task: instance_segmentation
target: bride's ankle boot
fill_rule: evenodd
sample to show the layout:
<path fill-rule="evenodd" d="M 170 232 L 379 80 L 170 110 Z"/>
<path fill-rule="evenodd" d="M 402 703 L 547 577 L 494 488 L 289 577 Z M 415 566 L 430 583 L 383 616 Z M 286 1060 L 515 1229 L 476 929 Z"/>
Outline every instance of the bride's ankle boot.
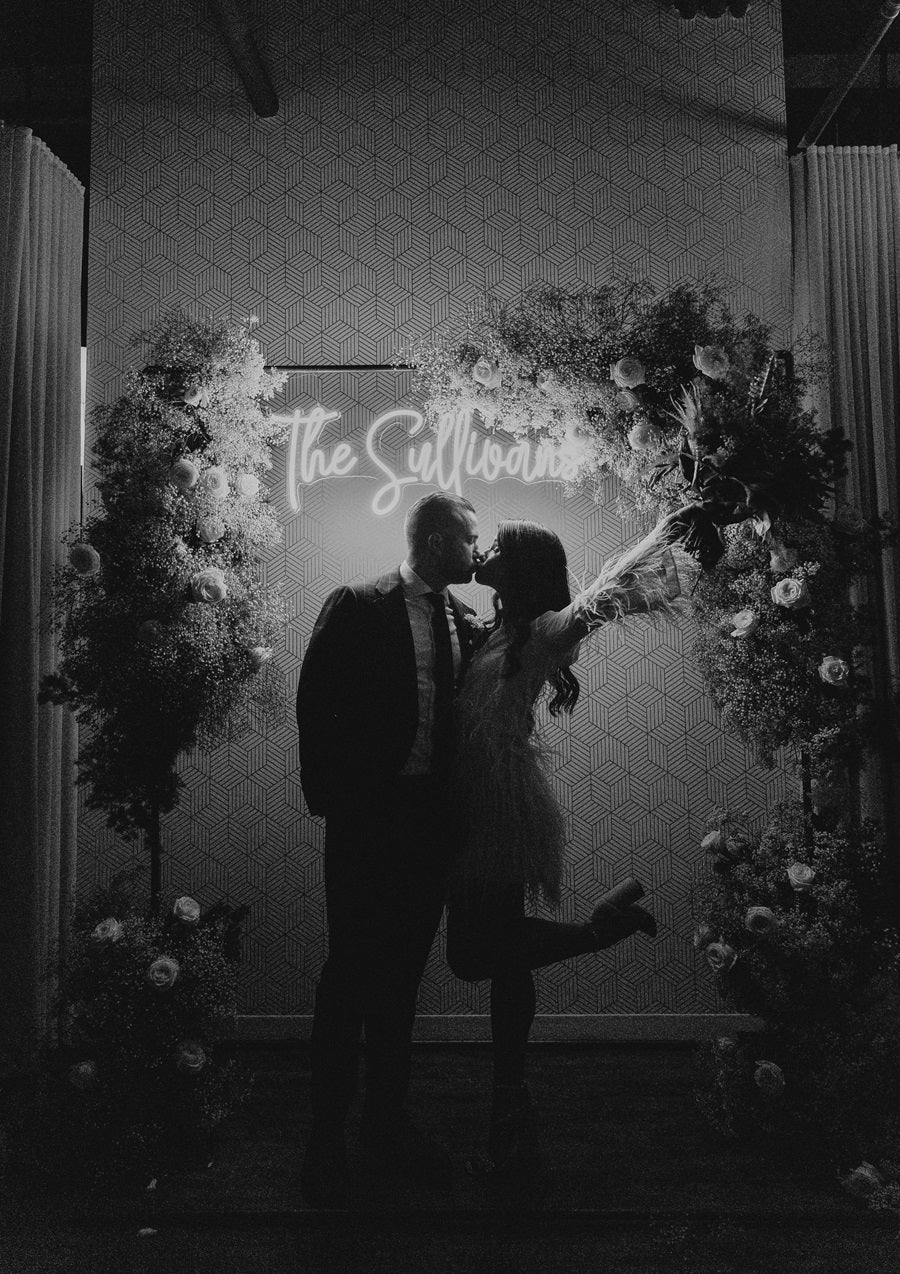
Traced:
<path fill-rule="evenodd" d="M 524 1084 L 496 1084 L 494 1088 L 487 1152 L 470 1160 L 466 1166 L 470 1174 L 478 1176 L 505 1177 L 518 1173 L 530 1174 L 538 1167 L 538 1149 L 533 1106 L 528 1089 Z"/>
<path fill-rule="evenodd" d="M 636 899 L 643 896 L 643 887 L 634 878 L 629 878 L 602 898 L 593 911 L 589 925 L 597 944 L 597 950 L 611 946 L 639 930 L 654 938 L 658 934 L 655 920 L 650 912 L 636 904 Z"/>

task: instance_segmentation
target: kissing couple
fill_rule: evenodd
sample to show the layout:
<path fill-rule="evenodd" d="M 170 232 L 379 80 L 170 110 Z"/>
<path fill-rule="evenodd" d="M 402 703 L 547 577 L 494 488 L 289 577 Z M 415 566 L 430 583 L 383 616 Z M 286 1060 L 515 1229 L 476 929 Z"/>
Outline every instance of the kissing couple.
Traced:
<path fill-rule="evenodd" d="M 311 1042 L 311 1124 L 301 1175 L 304 1198 L 313 1207 L 342 1207 L 350 1183 L 344 1124 L 357 1091 L 360 1038 L 365 1035 L 365 1089 L 359 1136 L 369 1155 L 420 1182 L 446 1183 L 452 1168 L 446 1150 L 417 1127 L 408 1113 L 412 1035 L 419 983 L 446 904 L 448 965 L 460 979 L 490 981 L 494 1094 L 484 1151 L 468 1162 L 467 1170 L 488 1177 L 534 1167 L 536 1148 L 525 1070 L 526 1047 L 535 1011 L 534 969 L 608 947 L 638 931 L 655 937 L 655 919 L 636 902 L 644 889 L 630 879 L 605 896 L 582 924 L 526 916 L 526 900 L 559 903 L 565 839 L 564 819 L 548 779 L 535 732 L 535 704 L 546 693 L 550 714 L 571 713 L 580 694 L 573 668 L 581 642 L 600 627 L 631 614 L 671 610 L 680 588 L 669 545 L 679 538 L 679 511 L 660 520 L 654 529 L 572 598 L 565 550 L 556 534 L 530 521 L 503 521 L 490 548 L 481 553 L 476 509 L 463 497 L 436 491 L 415 502 L 405 518 L 406 557 L 399 567 L 365 583 L 340 586 L 326 598 L 303 659 L 297 697 L 302 790 L 310 812 L 325 817 L 324 873 L 329 949 L 317 988 Z M 494 618 L 485 625 L 448 588 L 474 580 L 494 590 Z"/>

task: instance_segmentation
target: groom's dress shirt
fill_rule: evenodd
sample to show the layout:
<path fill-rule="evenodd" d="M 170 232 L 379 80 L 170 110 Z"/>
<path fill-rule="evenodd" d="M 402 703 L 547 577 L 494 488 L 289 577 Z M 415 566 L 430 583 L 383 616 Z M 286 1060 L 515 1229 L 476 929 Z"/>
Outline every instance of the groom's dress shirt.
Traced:
<path fill-rule="evenodd" d="M 404 777 L 431 773 L 435 694 L 435 648 L 432 621 L 432 606 L 429 600 L 430 588 L 404 560 L 400 568 L 401 583 L 414 644 L 419 712 L 416 735 L 408 758 L 401 772 Z M 460 645 L 454 617 L 445 589 L 444 591 L 455 676 L 459 673 L 461 658 Z"/>

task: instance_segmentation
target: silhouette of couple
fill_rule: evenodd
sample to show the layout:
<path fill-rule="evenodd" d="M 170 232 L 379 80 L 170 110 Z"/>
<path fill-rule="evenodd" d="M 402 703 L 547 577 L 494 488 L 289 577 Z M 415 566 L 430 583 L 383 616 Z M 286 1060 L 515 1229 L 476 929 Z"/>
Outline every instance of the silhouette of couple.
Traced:
<path fill-rule="evenodd" d="M 347 1197 L 348 1171 L 344 1124 L 356 1091 L 360 1038 L 365 1035 L 365 1091 L 359 1136 L 370 1154 L 417 1180 L 446 1181 L 451 1167 L 446 1151 L 417 1127 L 407 1112 L 412 1036 L 418 988 L 445 904 L 448 908 L 447 949 L 450 968 L 463 980 L 489 979 L 494 1083 L 486 1149 L 467 1164 L 469 1171 L 492 1176 L 530 1165 L 536 1152 L 524 1060 L 535 1009 L 534 969 L 610 946 L 637 931 L 655 936 L 654 918 L 634 901 L 644 893 L 637 881 L 627 881 L 599 902 L 587 922 L 572 925 L 525 915 L 526 898 L 558 902 L 564 844 L 564 820 L 546 775 L 534 730 L 534 705 L 546 686 L 552 715 L 573 710 L 580 688 L 571 670 L 581 641 L 597 628 L 632 613 L 670 609 L 679 586 L 668 544 L 676 539 L 678 514 L 670 515 L 572 599 L 565 552 L 556 534 L 531 522 L 503 522 L 488 552 L 479 553 L 477 514 L 467 499 L 438 491 L 414 503 L 406 518 L 407 557 L 400 567 L 364 584 L 339 587 L 328 597 L 312 633 L 301 671 L 297 700 L 302 788 L 310 811 L 326 818 L 324 865 L 329 949 L 317 990 L 311 1046 L 312 1121 L 301 1173 L 304 1196 L 313 1207 L 339 1207 Z M 495 617 L 485 625 L 448 588 L 473 579 L 495 592 Z"/>

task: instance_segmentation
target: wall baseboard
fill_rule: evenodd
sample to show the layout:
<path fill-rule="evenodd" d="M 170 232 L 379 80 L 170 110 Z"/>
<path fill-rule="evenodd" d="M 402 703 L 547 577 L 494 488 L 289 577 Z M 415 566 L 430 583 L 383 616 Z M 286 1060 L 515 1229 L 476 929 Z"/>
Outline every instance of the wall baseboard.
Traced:
<path fill-rule="evenodd" d="M 748 1014 L 635 1014 L 537 1015 L 531 1034 L 532 1041 L 553 1043 L 580 1042 L 588 1043 L 674 1041 L 693 1041 L 765 1030 L 763 1021 Z M 480 1043 L 490 1041 L 490 1018 L 486 1015 L 420 1015 L 416 1020 L 413 1038 L 415 1043 Z M 245 1041 L 309 1040 L 312 1023 L 312 1015 L 238 1015 L 230 1038 Z"/>

